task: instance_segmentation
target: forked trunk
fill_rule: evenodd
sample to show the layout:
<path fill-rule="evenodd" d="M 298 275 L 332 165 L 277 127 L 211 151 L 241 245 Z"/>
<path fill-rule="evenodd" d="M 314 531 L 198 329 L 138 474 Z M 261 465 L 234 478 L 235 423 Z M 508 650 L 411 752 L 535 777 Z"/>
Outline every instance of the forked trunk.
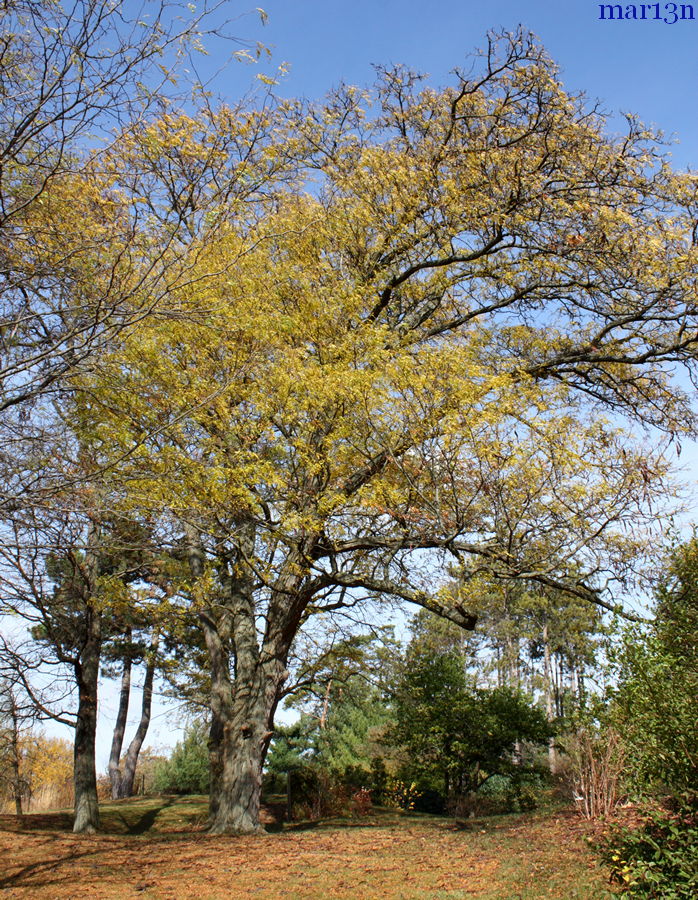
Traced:
<path fill-rule="evenodd" d="M 258 612 L 255 605 L 255 578 L 246 561 L 255 557 L 255 523 L 251 520 L 240 520 L 236 534 L 238 545 L 234 552 L 218 557 L 217 566 L 222 592 L 215 605 L 199 614 L 210 662 L 212 721 L 209 744 L 211 771 L 210 833 L 252 834 L 261 832 L 260 815 L 263 764 L 272 733 L 271 726 L 281 686 L 287 676 L 285 661 L 302 612 L 302 605 L 289 602 L 293 586 L 290 582 L 272 598 L 268 611 L 267 628 L 260 645 L 257 628 Z M 200 539 L 189 529 L 187 535 L 191 571 L 197 577 L 204 571 L 203 550 Z M 285 628 L 271 627 L 280 617 L 286 619 Z M 274 613 L 274 601 L 282 608 L 283 616 Z"/>
<path fill-rule="evenodd" d="M 118 799 L 121 795 L 122 774 L 119 766 L 126 725 L 130 695 L 132 659 L 128 656 L 124 661 L 121 683 L 119 705 L 114 730 L 108 767 L 111 789 L 111 799 Z M 130 633 L 126 636 L 131 638 Z"/>
<path fill-rule="evenodd" d="M 159 637 L 155 632 L 151 640 L 151 645 L 147 663 L 143 689 L 141 717 L 135 734 L 127 750 L 123 775 L 120 786 L 119 796 L 125 798 L 133 796 L 135 778 L 139 755 L 149 727 L 151 715 L 153 687 Z"/>

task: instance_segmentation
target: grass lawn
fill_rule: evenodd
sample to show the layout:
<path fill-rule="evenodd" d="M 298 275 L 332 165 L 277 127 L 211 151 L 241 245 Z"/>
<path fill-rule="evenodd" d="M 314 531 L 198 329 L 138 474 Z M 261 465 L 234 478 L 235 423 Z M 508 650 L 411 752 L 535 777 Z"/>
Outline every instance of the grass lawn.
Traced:
<path fill-rule="evenodd" d="M 435 900 L 478 897 L 484 900 L 519 900 L 597 898 L 604 896 L 605 873 L 598 867 L 583 838 L 591 829 L 570 810 L 471 820 L 460 827 L 451 819 L 379 810 L 364 818 L 275 826 L 272 814 L 266 813 L 271 833 L 257 838 L 210 837 L 203 832 L 207 804 L 204 797 L 170 798 L 135 799 L 101 805 L 103 832 L 96 836 L 77 836 L 70 833 L 71 817 L 68 813 L 31 814 L 24 817 L 0 816 L 0 899 L 75 900 L 105 898 L 124 900 L 218 900 L 222 898 L 262 898 L 290 900 L 312 898 Z"/>

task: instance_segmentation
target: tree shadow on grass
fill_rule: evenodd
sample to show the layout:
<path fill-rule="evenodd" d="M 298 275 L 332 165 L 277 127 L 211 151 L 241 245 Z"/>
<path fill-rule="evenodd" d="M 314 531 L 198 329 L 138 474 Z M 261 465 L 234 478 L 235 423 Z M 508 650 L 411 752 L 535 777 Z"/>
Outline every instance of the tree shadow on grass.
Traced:
<path fill-rule="evenodd" d="M 73 862 L 81 858 L 92 856 L 99 854 L 100 850 L 96 848 L 90 849 L 87 848 L 81 852 L 74 852 L 64 856 L 54 859 L 41 861 L 29 864 L 14 874 L 4 878 L 0 878 L 0 890 L 7 888 L 21 886 L 24 880 L 38 874 L 47 873 L 58 868 L 65 863 Z"/>
<path fill-rule="evenodd" d="M 288 822 L 282 823 L 282 828 L 284 832 L 299 832 L 317 829 L 318 828 L 322 829 L 326 825 L 320 820 L 305 820 L 298 822 Z"/>
<path fill-rule="evenodd" d="M 177 796 L 167 796 L 160 798 L 147 798 L 148 805 L 145 809 L 137 798 L 100 803 L 100 824 L 99 833 L 106 834 L 137 836 L 145 834 L 162 825 L 160 814 L 165 812 L 164 819 L 167 832 L 182 831 L 192 832 L 200 830 L 199 800 L 189 802 Z M 22 816 L 6 814 L 0 815 L 0 832 L 18 833 L 29 832 L 57 835 L 72 833 L 73 823 L 73 813 L 66 811 L 28 813 Z M 173 810 L 175 815 L 171 822 L 167 820 Z M 162 836 L 154 832 L 153 838 Z"/>
<path fill-rule="evenodd" d="M 125 826 L 125 833 L 129 835 L 140 835 L 150 830 L 153 826 L 157 818 L 167 807 L 171 806 L 174 802 L 172 798 L 168 798 L 161 805 L 148 810 L 139 818 L 134 822 L 129 822 L 123 814 L 119 812 L 119 817 Z"/>
<path fill-rule="evenodd" d="M 411 824 L 440 828 L 452 826 L 454 821 L 451 817 L 410 811 L 397 811 L 392 808 L 374 807 L 367 815 L 351 816 L 337 816 L 314 820 L 303 820 L 290 822 L 284 821 L 281 827 L 277 824 L 265 826 L 267 831 L 299 832 L 316 829 L 323 830 L 344 830 L 374 828 L 391 828 Z M 474 827 L 480 822 L 473 819 L 469 821 L 468 827 Z"/>

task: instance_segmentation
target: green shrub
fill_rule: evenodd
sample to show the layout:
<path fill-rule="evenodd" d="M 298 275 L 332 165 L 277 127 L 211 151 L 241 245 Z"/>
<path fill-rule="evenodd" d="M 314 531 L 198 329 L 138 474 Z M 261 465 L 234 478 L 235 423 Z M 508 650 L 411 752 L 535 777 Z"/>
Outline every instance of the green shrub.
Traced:
<path fill-rule="evenodd" d="M 307 819 L 312 820 L 343 815 L 349 811 L 351 803 L 351 791 L 335 774 L 317 765 L 309 763 L 292 770 L 289 774 L 291 786 L 290 790 L 292 818 L 294 821 Z"/>
<path fill-rule="evenodd" d="M 695 701 L 698 691 L 698 535 L 676 549 L 658 587 L 656 617 L 650 628 L 633 627 L 626 630 L 620 645 L 612 655 L 615 663 L 615 689 L 610 710 L 613 724 L 626 745 L 625 769 L 632 774 L 628 785 L 631 796 L 677 794 L 695 789 L 698 782 L 698 720 Z"/>
<path fill-rule="evenodd" d="M 154 788 L 156 792 L 163 793 L 194 794 L 207 793 L 209 789 L 210 774 L 206 727 L 203 723 L 197 723 L 186 730 L 183 740 L 176 745 L 169 759 L 162 761 L 157 767 L 154 778 Z"/>
<path fill-rule="evenodd" d="M 468 680 L 465 657 L 454 651 L 437 654 L 426 652 L 413 653 L 395 691 L 396 722 L 391 736 L 409 762 L 400 767 L 399 775 L 402 781 L 415 783 L 424 796 L 429 790 L 440 796 L 443 803 L 455 809 L 462 799 L 476 794 L 487 775 L 509 775 L 513 782 L 526 772 L 534 772 L 533 763 L 521 759 L 518 750 L 524 743 L 532 749 L 546 745 L 551 735 L 551 726 L 543 712 L 523 693 L 506 687 L 477 688 Z"/>
<path fill-rule="evenodd" d="M 540 775 L 526 771 L 510 775 L 495 774 L 491 776 L 479 786 L 478 790 L 468 798 L 470 802 L 462 807 L 462 812 L 471 812 L 476 815 L 495 815 L 516 812 L 524 812 L 536 809 L 546 793 L 546 786 Z"/>
<path fill-rule="evenodd" d="M 634 828 L 615 826 L 600 849 L 602 858 L 611 869 L 611 880 L 622 888 L 622 893 L 635 898 L 655 898 L 663 900 L 691 900 L 698 896 L 698 806 L 697 797 L 685 800 L 676 812 L 661 810 L 647 811 L 640 827 Z"/>

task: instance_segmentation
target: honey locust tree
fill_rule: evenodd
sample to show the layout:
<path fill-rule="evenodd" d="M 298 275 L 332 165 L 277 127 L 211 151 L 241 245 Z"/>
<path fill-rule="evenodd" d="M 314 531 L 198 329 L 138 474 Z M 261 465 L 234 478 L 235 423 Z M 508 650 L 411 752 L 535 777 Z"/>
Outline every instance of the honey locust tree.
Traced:
<path fill-rule="evenodd" d="M 696 178 L 672 173 L 652 135 L 632 118 L 623 137 L 609 136 L 603 116 L 563 90 L 549 57 L 524 34 L 493 39 L 470 73 L 456 72 L 452 86 L 436 90 L 405 69 L 383 71 L 373 93 L 342 87 L 320 105 L 288 104 L 276 111 L 271 154 L 294 161 L 294 178 L 266 179 L 264 193 L 221 202 L 222 225 L 195 260 L 200 277 L 179 291 L 179 315 L 149 319 L 105 361 L 83 392 L 78 426 L 95 455 L 122 460 L 104 477 L 103 490 L 132 514 L 153 515 L 188 557 L 191 573 L 180 586 L 201 629 L 209 657 L 211 688 L 212 831 L 258 831 L 261 771 L 293 641 L 308 620 L 370 597 L 409 600 L 470 629 L 476 622 L 467 607 L 468 577 L 456 597 L 439 584 L 448 562 L 460 562 L 474 586 L 481 576 L 538 583 L 613 607 L 612 586 L 630 575 L 648 499 L 662 490 L 665 465 L 657 453 L 619 430 L 619 416 L 677 435 L 694 427 L 688 399 L 671 379 L 678 364 L 692 368 L 697 343 Z M 227 133 L 245 133 L 251 114 L 227 117 Z M 196 153 L 186 122 L 167 132 Z"/>

